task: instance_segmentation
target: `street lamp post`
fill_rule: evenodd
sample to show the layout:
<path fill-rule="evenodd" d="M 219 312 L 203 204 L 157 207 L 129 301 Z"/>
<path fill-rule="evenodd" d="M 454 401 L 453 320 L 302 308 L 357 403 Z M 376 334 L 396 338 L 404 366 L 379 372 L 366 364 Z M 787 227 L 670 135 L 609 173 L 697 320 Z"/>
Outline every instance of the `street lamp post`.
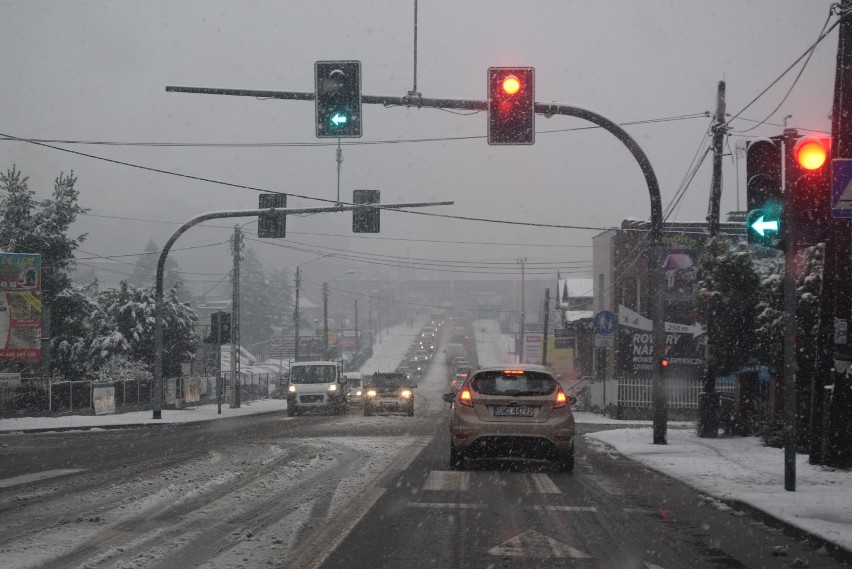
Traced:
<path fill-rule="evenodd" d="M 300 314 L 299 308 L 300 292 L 300 286 L 301 282 L 300 275 L 300 267 L 304 265 L 329 256 L 332 254 L 325 254 L 304 262 L 296 266 L 296 282 L 295 299 L 294 322 L 294 357 L 293 361 L 298 361 L 299 355 Z"/>

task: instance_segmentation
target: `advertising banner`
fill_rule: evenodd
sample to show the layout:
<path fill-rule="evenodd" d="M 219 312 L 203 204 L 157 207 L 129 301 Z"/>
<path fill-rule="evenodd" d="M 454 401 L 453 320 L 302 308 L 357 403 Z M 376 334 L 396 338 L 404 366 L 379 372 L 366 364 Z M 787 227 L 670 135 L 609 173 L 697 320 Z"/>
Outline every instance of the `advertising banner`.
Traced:
<path fill-rule="evenodd" d="M 93 403 L 96 416 L 97 415 L 113 414 L 116 410 L 115 399 L 115 390 L 114 386 L 93 386 Z"/>
<path fill-rule="evenodd" d="M 184 390 L 184 398 L 186 402 L 197 402 L 201 400 L 202 390 L 202 380 L 198 377 L 184 377 L 182 382 Z"/>
<path fill-rule="evenodd" d="M 37 254 L 11 253 L 0 253 L 0 361 L 39 361 L 41 357 L 41 301 L 40 297 L 41 279 L 41 256 Z"/>
<path fill-rule="evenodd" d="M 530 364 L 541 364 L 543 334 L 524 334 L 524 344 L 523 346 L 524 362 Z"/>

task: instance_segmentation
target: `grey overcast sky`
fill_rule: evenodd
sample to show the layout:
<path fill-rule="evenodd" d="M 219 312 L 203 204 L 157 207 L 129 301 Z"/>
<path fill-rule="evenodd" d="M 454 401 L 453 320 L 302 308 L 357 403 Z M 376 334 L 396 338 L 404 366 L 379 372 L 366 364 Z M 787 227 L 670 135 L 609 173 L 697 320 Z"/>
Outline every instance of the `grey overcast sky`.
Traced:
<path fill-rule="evenodd" d="M 179 0 L 15 0 L 0 2 L 0 132 L 20 138 L 131 142 L 255 143 L 308 143 L 312 146 L 222 148 L 58 145 L 64 148 L 169 171 L 328 199 L 336 198 L 335 146 L 314 146 L 314 103 L 166 93 L 166 85 L 314 91 L 313 62 L 328 59 L 360 59 L 364 94 L 403 96 L 413 85 L 413 0 Z M 584 0 L 419 0 L 418 89 L 424 96 L 485 99 L 487 67 L 522 65 L 536 68 L 536 99 L 587 106 L 620 123 L 704 113 L 714 110 L 717 81 L 727 80 L 728 112 L 738 112 L 816 40 L 830 10 L 825 0 Z M 364 142 L 434 139 L 438 141 L 344 146 L 341 194 L 348 201 L 354 188 L 381 189 L 383 201 L 454 200 L 456 205 L 430 210 L 457 215 L 543 223 L 609 227 L 628 217 L 648 218 L 649 198 L 639 168 L 621 144 L 601 130 L 566 130 L 588 125 L 576 119 L 536 117 L 536 144 L 528 147 L 490 147 L 486 141 L 486 115 L 364 105 Z M 383 212 L 380 238 L 351 238 L 351 213 L 291 219 L 283 245 L 316 250 L 331 247 L 358 253 L 459 261 L 527 259 L 560 263 L 577 276 L 591 276 L 591 231 L 533 228 Z M 122 166 L 19 142 L 0 141 L 0 168 L 21 168 L 40 195 L 46 195 L 59 172 L 75 171 L 83 205 L 96 215 L 178 222 L 208 210 L 257 207 L 257 193 Z M 665 204 L 676 194 L 697 151 L 706 145 L 709 117 L 624 127 L 641 144 L 656 170 Z M 776 135 L 786 114 L 792 127 L 829 130 L 837 39 L 836 29 L 817 49 L 791 95 L 769 121 L 747 135 Z M 86 215 L 75 228 L 90 235 L 82 250 L 103 256 L 140 252 L 151 236 L 162 246 L 175 226 Z M 694 178 L 673 219 L 699 220 L 705 217 L 710 179 L 709 158 Z M 174 254 L 185 270 L 226 273 L 229 253 L 224 245 Z M 726 156 L 722 211 L 744 204 L 744 161 Z M 291 267 L 318 255 L 254 242 L 250 243 L 269 267 Z M 795 76 L 795 70 L 742 115 L 749 120 L 763 120 L 781 100 Z M 228 229 L 199 228 L 181 238 L 178 247 L 225 241 Z M 395 279 L 397 272 L 359 265 L 363 272 Z M 734 134 L 729 147 L 735 153 L 746 138 Z M 749 129 L 756 123 L 737 119 L 733 131 Z M 322 205 L 308 200 L 290 199 L 289 206 Z"/>

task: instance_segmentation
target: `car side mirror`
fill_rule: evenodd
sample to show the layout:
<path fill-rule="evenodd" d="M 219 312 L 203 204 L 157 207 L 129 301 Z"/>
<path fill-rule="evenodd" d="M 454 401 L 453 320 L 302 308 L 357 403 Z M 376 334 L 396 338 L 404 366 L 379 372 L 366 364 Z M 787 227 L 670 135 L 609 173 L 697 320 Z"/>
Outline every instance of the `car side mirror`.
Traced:
<path fill-rule="evenodd" d="M 446 393 L 442 395 L 442 399 L 446 402 L 448 403 L 452 403 L 455 399 L 455 395 L 452 393 Z"/>

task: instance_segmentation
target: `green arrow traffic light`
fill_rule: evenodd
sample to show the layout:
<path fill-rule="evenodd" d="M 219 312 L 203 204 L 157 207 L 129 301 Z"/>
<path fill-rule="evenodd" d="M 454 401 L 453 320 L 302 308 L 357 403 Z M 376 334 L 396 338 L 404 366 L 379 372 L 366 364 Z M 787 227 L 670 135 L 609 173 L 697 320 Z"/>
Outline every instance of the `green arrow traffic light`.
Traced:
<path fill-rule="evenodd" d="M 343 124 L 346 124 L 348 120 L 347 116 L 341 114 L 338 112 L 332 116 L 330 120 L 336 128 Z"/>
<path fill-rule="evenodd" d="M 781 208 L 777 207 L 768 207 L 770 208 L 756 209 L 749 212 L 746 218 L 746 225 L 749 243 L 762 245 L 770 247 L 778 247 L 780 242 L 782 225 L 781 220 Z"/>
<path fill-rule="evenodd" d="M 779 223 L 777 220 L 765 221 L 764 219 L 764 215 L 760 215 L 760 216 L 751 226 L 761 237 L 765 236 L 766 231 L 773 231 L 777 232 L 779 229 Z"/>

